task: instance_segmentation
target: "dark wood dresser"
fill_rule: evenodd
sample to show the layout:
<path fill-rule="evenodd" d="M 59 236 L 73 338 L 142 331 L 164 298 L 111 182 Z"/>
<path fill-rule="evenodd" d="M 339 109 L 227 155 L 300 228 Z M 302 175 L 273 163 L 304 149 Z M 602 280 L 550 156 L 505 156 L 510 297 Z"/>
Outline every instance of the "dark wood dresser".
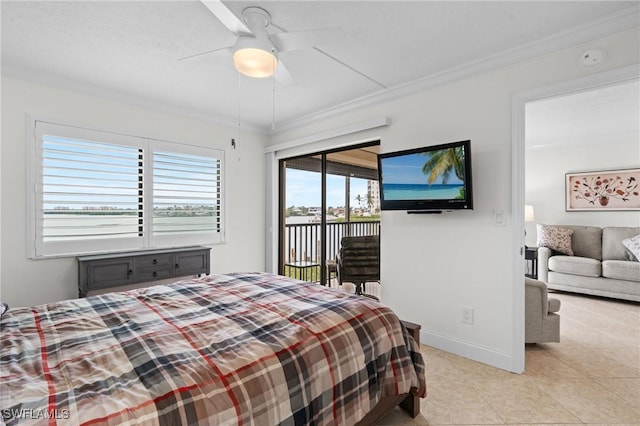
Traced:
<path fill-rule="evenodd" d="M 79 297 L 85 297 L 90 290 L 100 290 L 132 284 L 186 276 L 210 273 L 210 248 L 199 246 L 192 247 L 139 251 L 83 256 L 78 257 L 78 283 Z"/>

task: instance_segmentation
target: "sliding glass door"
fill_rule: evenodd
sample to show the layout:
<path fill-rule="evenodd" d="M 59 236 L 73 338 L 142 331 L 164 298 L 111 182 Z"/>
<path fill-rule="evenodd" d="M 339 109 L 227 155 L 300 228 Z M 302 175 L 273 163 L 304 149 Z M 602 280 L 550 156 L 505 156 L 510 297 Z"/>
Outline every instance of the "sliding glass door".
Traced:
<path fill-rule="evenodd" d="M 280 161 L 280 217 L 279 274 L 325 285 L 336 285 L 335 274 L 335 259 L 339 250 L 341 237 L 348 235 L 379 235 L 379 201 L 377 167 L 377 154 L 379 150 L 379 141 L 337 150 L 327 151 L 304 156 L 285 159 Z"/>

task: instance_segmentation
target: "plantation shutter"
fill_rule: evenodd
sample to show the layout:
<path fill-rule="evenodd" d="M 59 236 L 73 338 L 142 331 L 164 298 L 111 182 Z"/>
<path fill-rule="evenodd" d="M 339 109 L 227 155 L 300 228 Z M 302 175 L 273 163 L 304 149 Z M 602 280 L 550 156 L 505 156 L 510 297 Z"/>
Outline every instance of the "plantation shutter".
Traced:
<path fill-rule="evenodd" d="M 74 127 L 36 121 L 34 159 L 29 174 L 35 178 L 34 187 L 35 199 L 34 205 L 33 253 L 35 257 L 76 253 L 87 253 L 140 248 L 144 248 L 143 177 L 144 150 L 137 138 Z"/>
<path fill-rule="evenodd" d="M 153 237 L 155 242 L 172 241 L 187 244 L 195 238 L 208 238 L 210 242 L 216 242 L 220 240 L 221 226 L 221 160 L 211 155 L 199 155 L 191 153 L 156 150 L 153 154 Z"/>
<path fill-rule="evenodd" d="M 114 238 L 143 236 L 143 191 L 142 184 L 143 154 L 140 148 L 69 139 L 46 135 L 43 141 L 43 226 L 42 235 L 44 241 L 66 241 L 96 238 Z"/>
<path fill-rule="evenodd" d="M 63 256 L 151 248 L 174 247 L 217 243 L 223 241 L 223 190 L 222 179 L 223 151 L 201 147 L 44 122 L 35 120 L 34 137 L 30 149 L 29 175 L 33 193 L 29 200 L 32 217 L 28 238 L 30 257 Z"/>

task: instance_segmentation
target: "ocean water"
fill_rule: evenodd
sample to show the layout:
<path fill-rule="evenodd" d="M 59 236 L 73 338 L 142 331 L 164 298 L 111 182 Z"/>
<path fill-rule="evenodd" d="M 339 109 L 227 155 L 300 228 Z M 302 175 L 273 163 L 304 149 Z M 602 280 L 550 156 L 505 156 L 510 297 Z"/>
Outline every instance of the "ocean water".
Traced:
<path fill-rule="evenodd" d="M 103 215 L 59 214 L 45 214 L 43 226 L 45 230 L 44 242 L 58 241 L 73 240 L 100 238 L 124 238 L 137 237 L 139 228 L 137 215 Z M 210 229 L 215 226 L 218 217 L 212 216 L 197 216 L 193 217 L 156 217 L 152 218 L 154 225 L 154 235 L 169 234 L 176 232 L 185 233 L 199 233 L 206 229 Z"/>
<path fill-rule="evenodd" d="M 460 184 L 447 185 L 437 184 L 427 185 L 429 184 L 383 184 L 384 200 L 434 200 L 455 199 L 459 194 L 464 185 Z"/>

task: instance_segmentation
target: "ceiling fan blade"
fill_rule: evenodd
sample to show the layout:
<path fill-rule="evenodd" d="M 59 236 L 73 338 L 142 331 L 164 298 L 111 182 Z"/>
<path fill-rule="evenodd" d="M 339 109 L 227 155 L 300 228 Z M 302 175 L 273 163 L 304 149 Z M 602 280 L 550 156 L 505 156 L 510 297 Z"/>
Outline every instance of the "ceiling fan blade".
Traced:
<path fill-rule="evenodd" d="M 282 52 L 307 48 L 341 42 L 344 38 L 344 30 L 339 27 L 328 28 L 293 32 L 284 32 L 271 35 L 270 38 L 280 53 Z"/>
<path fill-rule="evenodd" d="M 184 57 L 178 59 L 178 61 L 181 61 L 190 59 L 205 55 L 217 55 L 226 54 L 231 55 L 232 51 L 233 51 L 232 46 L 228 46 L 228 47 L 221 48 L 207 51 L 191 55 Z"/>
<path fill-rule="evenodd" d="M 275 80 L 279 83 L 286 86 L 291 86 L 297 84 L 289 71 L 286 67 L 280 58 L 276 67 L 274 75 Z"/>
<path fill-rule="evenodd" d="M 233 33 L 237 35 L 252 35 L 251 30 L 235 15 L 223 4 L 221 0 L 200 0 L 216 17 L 219 21 Z"/>

